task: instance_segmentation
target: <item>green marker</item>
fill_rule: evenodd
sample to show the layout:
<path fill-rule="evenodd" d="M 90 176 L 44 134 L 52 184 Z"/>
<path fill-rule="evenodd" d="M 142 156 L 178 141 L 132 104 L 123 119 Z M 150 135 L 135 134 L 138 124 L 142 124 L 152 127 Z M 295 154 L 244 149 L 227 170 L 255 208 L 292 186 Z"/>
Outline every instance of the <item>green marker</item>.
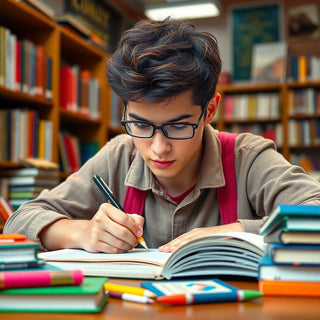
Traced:
<path fill-rule="evenodd" d="M 264 294 L 258 291 L 250 290 L 238 290 L 237 293 L 238 298 L 237 301 L 243 301 L 250 300 L 254 299 L 259 298 Z"/>
<path fill-rule="evenodd" d="M 161 296 L 156 299 L 157 303 L 158 302 L 164 303 L 172 305 L 181 305 L 196 304 L 205 303 L 226 302 L 251 300 L 254 299 L 259 298 L 264 295 L 260 291 L 246 290 L 233 290 L 230 292 L 208 293 L 187 293 L 171 295 Z"/>

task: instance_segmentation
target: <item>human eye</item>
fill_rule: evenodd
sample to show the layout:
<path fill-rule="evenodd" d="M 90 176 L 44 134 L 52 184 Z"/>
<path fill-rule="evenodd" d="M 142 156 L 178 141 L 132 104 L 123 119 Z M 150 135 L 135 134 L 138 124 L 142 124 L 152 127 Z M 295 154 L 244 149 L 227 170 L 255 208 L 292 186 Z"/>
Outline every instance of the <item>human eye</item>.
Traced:
<path fill-rule="evenodd" d="M 173 123 L 169 125 L 168 125 L 170 129 L 170 130 L 181 131 L 187 129 L 189 126 L 189 124 L 183 123 Z"/>
<path fill-rule="evenodd" d="M 133 125 L 136 129 L 141 130 L 150 130 L 151 126 L 150 124 L 143 122 L 134 122 Z"/>

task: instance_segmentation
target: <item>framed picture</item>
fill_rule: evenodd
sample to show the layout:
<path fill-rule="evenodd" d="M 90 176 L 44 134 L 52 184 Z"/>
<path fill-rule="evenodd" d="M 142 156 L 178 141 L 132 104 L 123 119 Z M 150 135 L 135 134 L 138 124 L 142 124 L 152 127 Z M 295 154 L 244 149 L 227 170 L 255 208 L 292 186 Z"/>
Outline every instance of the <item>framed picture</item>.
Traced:
<path fill-rule="evenodd" d="M 231 9 L 231 15 L 232 51 L 232 78 L 234 82 L 247 82 L 251 81 L 251 67 L 253 46 L 258 43 L 277 42 L 281 40 L 280 9 L 279 3 L 273 3 L 260 5 L 235 7 Z"/>
<path fill-rule="evenodd" d="M 253 48 L 252 61 L 252 81 L 255 83 L 280 83 L 284 82 L 286 76 L 287 44 L 284 42 L 272 42 L 268 43 L 263 43 L 255 44 Z"/>
<path fill-rule="evenodd" d="M 316 39 L 320 37 L 319 14 L 318 16 L 319 8 L 319 4 L 314 3 L 312 4 L 306 4 L 297 6 L 293 6 L 288 9 L 288 34 L 290 40 L 311 39 Z"/>

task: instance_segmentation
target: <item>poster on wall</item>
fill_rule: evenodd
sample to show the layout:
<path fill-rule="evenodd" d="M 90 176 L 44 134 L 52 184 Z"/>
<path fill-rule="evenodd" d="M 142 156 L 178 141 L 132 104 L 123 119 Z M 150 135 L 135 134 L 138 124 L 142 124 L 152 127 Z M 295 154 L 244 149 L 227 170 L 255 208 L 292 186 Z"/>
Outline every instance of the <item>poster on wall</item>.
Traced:
<path fill-rule="evenodd" d="M 254 45 L 260 43 L 276 42 L 281 40 L 280 10 L 280 6 L 278 3 L 266 4 L 261 5 L 236 7 L 231 9 L 231 15 L 232 51 L 232 78 L 233 82 L 247 82 L 251 81 L 251 73 L 252 53 Z"/>
<path fill-rule="evenodd" d="M 318 6 L 315 2 L 314 4 L 306 4 L 295 6 L 290 7 L 288 11 L 288 34 L 290 40 L 313 39 L 318 39 L 320 36 L 319 11 Z"/>

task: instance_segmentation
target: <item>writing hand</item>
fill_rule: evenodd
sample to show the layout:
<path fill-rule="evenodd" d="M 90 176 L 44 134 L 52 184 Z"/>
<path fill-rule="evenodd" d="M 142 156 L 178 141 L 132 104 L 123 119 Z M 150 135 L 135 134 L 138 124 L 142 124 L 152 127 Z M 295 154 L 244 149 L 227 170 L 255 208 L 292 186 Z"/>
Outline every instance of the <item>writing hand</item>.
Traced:
<path fill-rule="evenodd" d="M 90 221 L 86 230 L 83 236 L 83 246 L 85 250 L 92 252 L 120 253 L 128 251 L 138 245 L 137 237 L 141 237 L 143 228 L 144 218 L 138 215 L 129 215 L 116 208 L 112 205 L 108 203 L 104 203 L 99 208 L 97 212 Z"/>

